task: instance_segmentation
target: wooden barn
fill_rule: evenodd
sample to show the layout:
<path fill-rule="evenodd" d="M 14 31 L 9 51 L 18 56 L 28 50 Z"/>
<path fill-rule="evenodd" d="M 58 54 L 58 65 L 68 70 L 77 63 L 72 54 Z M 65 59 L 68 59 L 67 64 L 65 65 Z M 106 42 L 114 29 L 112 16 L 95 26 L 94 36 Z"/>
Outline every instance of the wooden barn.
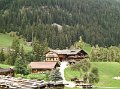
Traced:
<path fill-rule="evenodd" d="M 46 61 L 63 61 L 76 60 L 77 61 L 82 59 L 87 58 L 89 57 L 87 53 L 83 50 L 79 49 L 75 50 L 71 50 L 65 49 L 67 50 L 50 50 L 50 51 L 46 53 Z"/>
<path fill-rule="evenodd" d="M 10 76 L 14 77 L 15 71 L 15 69 L 11 68 L 0 68 L 0 75 Z"/>
<path fill-rule="evenodd" d="M 61 66 L 57 63 L 59 62 L 31 62 L 29 65 L 29 66 L 32 71 L 30 72 L 35 73 L 45 73 L 46 71 L 50 71 L 58 67 L 59 67 Z"/>

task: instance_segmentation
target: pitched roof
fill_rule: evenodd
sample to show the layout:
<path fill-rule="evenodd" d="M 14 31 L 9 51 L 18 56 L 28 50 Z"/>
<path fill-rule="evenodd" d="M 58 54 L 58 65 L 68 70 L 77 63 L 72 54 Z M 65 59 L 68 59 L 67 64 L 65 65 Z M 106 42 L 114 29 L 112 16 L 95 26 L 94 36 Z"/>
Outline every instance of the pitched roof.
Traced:
<path fill-rule="evenodd" d="M 35 69 L 53 69 L 57 63 L 58 62 L 31 62 L 29 65 L 30 68 Z"/>
<path fill-rule="evenodd" d="M 65 54 L 70 55 L 74 55 L 81 51 L 81 49 L 74 50 L 70 50 L 66 49 L 67 50 L 50 50 L 58 54 Z"/>
<path fill-rule="evenodd" d="M 48 52 L 50 53 L 46 54 L 46 57 L 49 57 L 54 58 L 52 57 L 56 58 L 55 57 L 57 58 L 58 57 L 57 53 L 52 52 Z"/>
<path fill-rule="evenodd" d="M 1 73 L 4 72 L 14 71 L 16 69 L 8 68 L 0 68 L 0 71 Z"/>

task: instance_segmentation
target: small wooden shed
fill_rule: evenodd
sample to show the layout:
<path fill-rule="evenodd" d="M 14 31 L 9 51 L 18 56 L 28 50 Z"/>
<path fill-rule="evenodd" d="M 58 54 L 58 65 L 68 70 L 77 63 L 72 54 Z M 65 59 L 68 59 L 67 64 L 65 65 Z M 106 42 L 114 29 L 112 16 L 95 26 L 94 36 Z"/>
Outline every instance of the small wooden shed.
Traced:
<path fill-rule="evenodd" d="M 0 68 L 0 75 L 11 76 L 13 77 L 15 72 L 15 69 L 13 68 Z"/>
<path fill-rule="evenodd" d="M 58 67 L 60 67 L 59 63 L 57 62 L 31 62 L 29 65 L 30 69 L 31 67 L 32 73 L 45 73 L 46 71 L 50 71 Z"/>

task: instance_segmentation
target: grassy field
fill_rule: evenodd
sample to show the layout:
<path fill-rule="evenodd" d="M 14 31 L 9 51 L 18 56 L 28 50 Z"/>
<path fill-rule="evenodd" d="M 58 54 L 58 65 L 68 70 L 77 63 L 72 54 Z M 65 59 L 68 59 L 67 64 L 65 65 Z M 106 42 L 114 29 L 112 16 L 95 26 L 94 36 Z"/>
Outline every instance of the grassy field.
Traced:
<path fill-rule="evenodd" d="M 83 49 L 90 55 L 92 48 L 90 45 L 90 44 L 85 43 Z"/>
<path fill-rule="evenodd" d="M 116 62 L 108 62 L 110 63 L 104 62 L 100 62 L 96 63 L 98 62 L 93 62 L 92 65 L 93 66 L 97 67 L 99 71 L 100 78 L 100 82 L 96 85 L 98 86 L 102 86 L 113 87 L 120 87 L 120 80 L 114 80 L 113 77 L 120 76 L 120 64 Z"/>
<path fill-rule="evenodd" d="M 7 65 L 3 64 L 0 64 L 0 68 L 13 68 L 14 66 Z"/>
<path fill-rule="evenodd" d="M 65 77 L 67 81 L 70 81 L 71 78 L 76 77 L 80 78 L 80 74 L 79 71 L 71 70 L 71 68 L 69 67 L 65 69 L 64 74 L 65 72 Z"/>
<path fill-rule="evenodd" d="M 10 35 L 0 33 L 0 48 L 7 48 L 11 46 L 12 44 L 12 40 L 13 42 L 14 37 L 8 36 Z M 22 39 L 20 39 L 20 45 L 24 47 L 25 51 L 27 52 L 32 50 L 32 47 L 30 47 L 26 45 L 25 44 L 24 40 Z"/>
<path fill-rule="evenodd" d="M 120 89 L 120 80 L 114 80 L 113 77 L 120 76 L 120 64 L 116 62 L 93 62 L 91 63 L 93 67 L 97 67 L 99 71 L 100 80 L 98 84 L 95 85 L 102 88 L 93 88 L 96 89 L 104 89 L 104 87 L 117 87 L 119 87 L 115 89 Z M 66 69 L 65 70 L 65 76 L 66 80 L 70 80 L 71 77 L 78 76 L 79 78 L 79 72 L 75 71 L 71 71 L 71 70 L 72 69 L 68 68 Z M 64 88 L 67 89 L 71 89 L 69 88 Z M 76 87 L 75 89 L 77 89 Z M 113 88 L 109 88 L 111 89 Z"/>
<path fill-rule="evenodd" d="M 13 38 L 14 37 L 9 37 L 11 36 L 7 35 L 0 33 L 0 47 L 2 48 L 3 47 L 7 47 L 11 46 Z"/>

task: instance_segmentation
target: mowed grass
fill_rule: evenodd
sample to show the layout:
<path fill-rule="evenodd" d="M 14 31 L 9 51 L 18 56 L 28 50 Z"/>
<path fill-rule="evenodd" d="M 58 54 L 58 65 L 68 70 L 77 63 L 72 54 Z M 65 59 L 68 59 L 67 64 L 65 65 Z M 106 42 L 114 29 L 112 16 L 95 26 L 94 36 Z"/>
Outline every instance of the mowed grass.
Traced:
<path fill-rule="evenodd" d="M 92 50 L 92 48 L 90 44 L 85 43 L 83 48 L 90 56 L 90 54 Z"/>
<path fill-rule="evenodd" d="M 99 71 L 100 81 L 98 84 L 95 85 L 100 86 L 115 87 L 119 87 L 120 89 L 120 80 L 116 80 L 112 78 L 119 76 L 120 76 L 120 64 L 116 62 L 92 62 L 92 66 L 95 67 L 97 67 Z"/>
<path fill-rule="evenodd" d="M 11 36 L 0 33 L 0 47 L 2 48 L 3 47 L 7 47 L 11 46 L 12 42 L 14 38 L 15 37 L 9 37 Z"/>
<path fill-rule="evenodd" d="M 102 88 L 95 87 L 97 88 L 92 88 L 95 89 L 120 89 L 120 88 L 113 87 L 113 88 L 112 87 L 108 88 L 106 88 L 100 87 Z M 76 87 L 72 88 L 68 87 L 63 88 L 66 89 L 82 89 L 84 88 Z"/>
<path fill-rule="evenodd" d="M 0 33 L 0 48 L 7 48 L 11 46 L 14 38 L 16 37 L 12 37 L 6 34 L 4 34 Z M 25 51 L 27 52 L 32 50 L 32 47 L 25 45 L 25 43 L 23 39 L 19 39 L 20 41 L 20 45 L 24 47 Z"/>
<path fill-rule="evenodd" d="M 14 66 L 7 65 L 3 64 L 0 64 L 0 68 L 13 68 Z"/>
<path fill-rule="evenodd" d="M 99 71 L 99 75 L 100 79 L 99 83 L 94 86 L 103 87 L 118 87 L 118 89 L 120 89 L 120 80 L 114 80 L 113 78 L 117 76 L 120 76 L 120 64 L 116 62 L 92 62 L 91 65 L 92 63 L 92 67 L 97 67 Z M 80 79 L 80 73 L 77 71 L 73 71 L 69 68 L 71 67 L 65 69 L 65 76 L 66 80 L 69 80 L 73 77 L 78 76 Z M 93 88 L 96 89 L 105 89 L 103 88 Z M 67 89 L 66 87 L 65 89 Z"/>
<path fill-rule="evenodd" d="M 75 77 L 80 78 L 80 72 L 75 70 L 71 70 L 71 68 L 69 67 L 65 69 L 64 72 L 66 74 L 64 74 L 67 81 L 68 81 L 72 80 L 70 79 Z"/>

